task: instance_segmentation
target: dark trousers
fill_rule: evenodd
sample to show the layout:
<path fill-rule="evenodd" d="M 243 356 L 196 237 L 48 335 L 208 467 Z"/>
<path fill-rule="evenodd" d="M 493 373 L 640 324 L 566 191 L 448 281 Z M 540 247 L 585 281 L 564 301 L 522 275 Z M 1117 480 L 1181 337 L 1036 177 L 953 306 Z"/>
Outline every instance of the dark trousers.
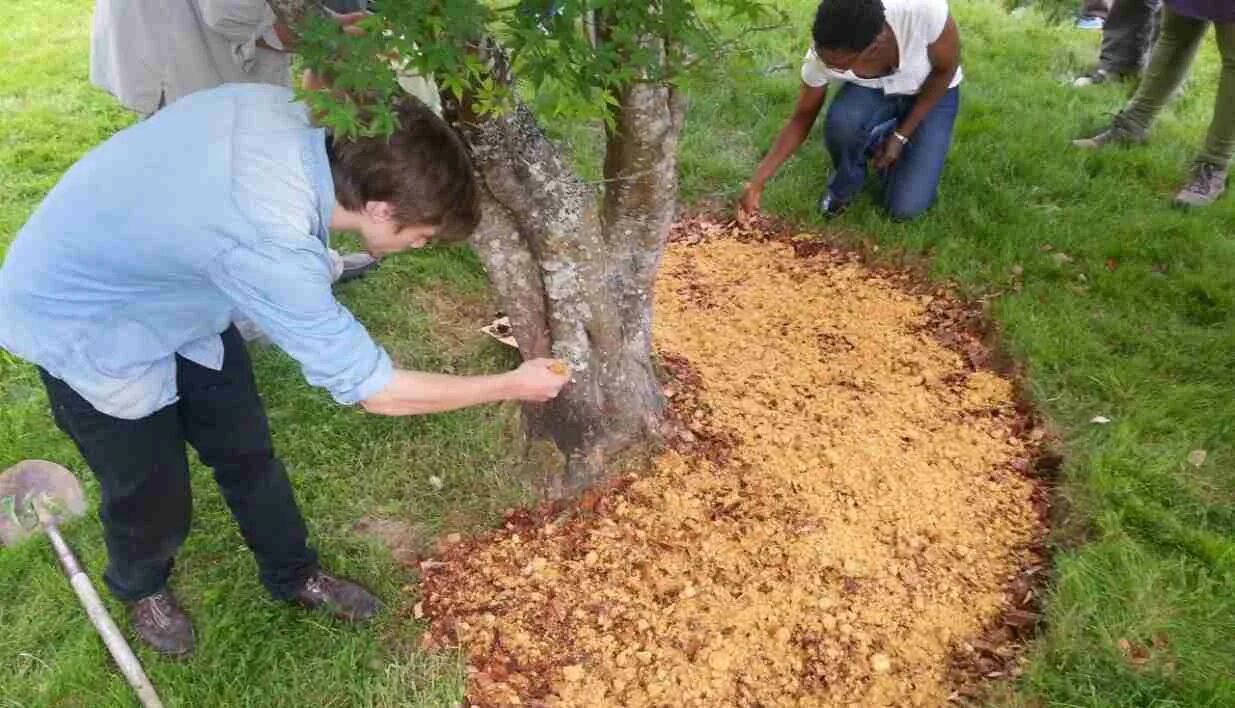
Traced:
<path fill-rule="evenodd" d="M 1141 71 L 1148 59 L 1149 50 L 1156 36 L 1159 23 L 1162 0 L 1116 0 L 1104 25 L 1098 67 L 1113 74 L 1135 74 Z"/>
<path fill-rule="evenodd" d="M 214 476 L 248 546 L 257 558 L 262 583 L 275 598 L 288 599 L 317 567 L 317 555 L 307 544 L 307 530 L 282 463 L 275 457 L 266 414 L 256 388 L 249 355 L 234 326 L 222 335 L 226 354 L 222 371 L 214 371 L 177 356 L 178 402 L 139 420 L 122 420 L 101 413 L 68 386 L 40 369 L 57 425 L 72 438 L 101 485 L 101 517 L 109 560 L 104 579 L 110 591 L 122 601 L 135 601 L 166 587 L 176 553 L 190 531 L 192 504 L 186 442 L 196 449 L 203 463 L 214 469 Z"/>
<path fill-rule="evenodd" d="M 845 83 L 827 111 L 823 140 L 834 165 L 828 188 L 833 197 L 848 203 L 861 191 L 866 180 L 869 161 L 881 144 L 891 136 L 899 123 L 912 109 L 917 96 L 885 94 L 882 90 Z M 934 203 L 952 139 L 954 125 L 959 111 L 959 86 L 949 90 L 931 110 L 920 124 L 898 160 L 888 171 L 878 175 L 883 185 L 884 207 L 894 219 L 907 220 L 922 214 Z"/>

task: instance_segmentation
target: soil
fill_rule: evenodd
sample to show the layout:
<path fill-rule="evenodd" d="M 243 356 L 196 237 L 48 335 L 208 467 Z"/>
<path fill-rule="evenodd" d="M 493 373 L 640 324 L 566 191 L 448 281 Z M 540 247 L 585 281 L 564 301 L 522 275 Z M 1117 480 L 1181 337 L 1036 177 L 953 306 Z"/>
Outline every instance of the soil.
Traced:
<path fill-rule="evenodd" d="M 461 647 L 469 661 L 470 706 L 935 706 L 972 693 L 973 681 L 1015 671 L 1018 643 L 1032 627 L 1047 498 L 1033 468 L 1042 434 L 1018 405 L 1012 380 L 991 370 L 974 333 L 955 330 L 969 319 L 948 299 L 908 287 L 904 275 L 875 271 L 847 255 L 801 238 L 741 238 L 703 219 L 675 233 L 657 289 L 656 337 L 671 407 L 669 445 L 654 470 L 591 496 L 573 513 L 550 508 L 511 513 L 501 531 L 449 545 L 421 565 L 423 584 L 416 614 L 430 620 L 427 647 Z"/>

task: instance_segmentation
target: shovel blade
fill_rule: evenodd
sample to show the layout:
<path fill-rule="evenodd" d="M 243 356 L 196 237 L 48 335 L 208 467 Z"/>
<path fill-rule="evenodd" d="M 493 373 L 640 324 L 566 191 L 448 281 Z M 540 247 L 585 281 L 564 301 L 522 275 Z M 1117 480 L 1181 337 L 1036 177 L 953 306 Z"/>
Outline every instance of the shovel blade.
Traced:
<path fill-rule="evenodd" d="M 43 530 L 33 504 L 37 500 L 60 522 L 83 515 L 86 509 L 84 494 L 77 478 L 63 466 L 43 460 L 25 460 L 0 474 L 0 545 L 11 546 Z"/>

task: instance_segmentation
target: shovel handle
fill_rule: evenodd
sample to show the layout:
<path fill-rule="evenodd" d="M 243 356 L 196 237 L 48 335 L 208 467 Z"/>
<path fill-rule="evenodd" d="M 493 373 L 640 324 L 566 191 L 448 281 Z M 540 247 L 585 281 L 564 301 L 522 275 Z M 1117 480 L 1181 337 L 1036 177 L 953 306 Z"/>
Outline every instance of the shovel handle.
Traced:
<path fill-rule="evenodd" d="M 45 523 L 45 530 L 51 541 L 57 556 L 81 604 L 119 668 L 145 708 L 164 708 L 153 686 L 147 677 L 139 661 L 115 624 L 90 580 L 81 567 L 73 553 L 61 535 L 56 523 Z"/>

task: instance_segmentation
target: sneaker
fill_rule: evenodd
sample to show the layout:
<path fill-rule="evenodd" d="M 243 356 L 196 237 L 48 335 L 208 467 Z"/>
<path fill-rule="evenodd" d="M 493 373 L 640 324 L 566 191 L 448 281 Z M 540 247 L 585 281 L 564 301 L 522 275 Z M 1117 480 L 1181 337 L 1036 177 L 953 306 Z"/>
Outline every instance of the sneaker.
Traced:
<path fill-rule="evenodd" d="M 291 599 L 295 603 L 312 610 L 322 610 L 338 619 L 353 623 L 367 621 L 376 615 L 382 608 L 382 602 L 371 593 L 356 583 L 331 576 L 319 570 L 313 573 Z"/>
<path fill-rule="evenodd" d="M 1207 206 L 1215 202 L 1226 191 L 1227 170 L 1209 162 L 1198 161 L 1193 164 L 1190 182 L 1177 193 L 1174 202 L 1177 206 L 1186 207 L 1196 207 Z"/>
<path fill-rule="evenodd" d="M 828 191 L 823 194 L 818 204 L 818 210 L 821 216 L 829 220 L 837 217 L 841 215 L 848 209 L 849 203 L 843 202 L 836 198 Z"/>
<path fill-rule="evenodd" d="M 195 646 L 195 637 L 191 623 L 173 595 L 168 590 L 163 590 L 129 604 L 130 623 L 133 629 L 141 640 L 162 655 L 173 658 L 183 658 L 192 654 Z"/>
<path fill-rule="evenodd" d="M 1104 29 L 1105 23 L 1105 19 L 1100 17 L 1087 16 L 1078 18 L 1075 24 L 1075 28 L 1083 30 L 1100 31 Z"/>
<path fill-rule="evenodd" d="M 1102 148 L 1112 144 L 1119 145 L 1133 145 L 1146 143 L 1148 139 L 1148 132 L 1132 125 L 1120 115 L 1116 115 L 1109 128 L 1089 138 L 1073 140 L 1072 145 L 1077 148 L 1094 150 Z"/>
<path fill-rule="evenodd" d="M 366 253 L 358 252 L 340 256 L 341 269 L 335 283 L 340 284 L 359 279 L 363 277 L 380 266 L 380 261 Z"/>
<path fill-rule="evenodd" d="M 1075 78 L 1072 82 L 1072 86 L 1079 88 L 1105 83 L 1118 77 L 1104 69 L 1099 68 Z"/>

